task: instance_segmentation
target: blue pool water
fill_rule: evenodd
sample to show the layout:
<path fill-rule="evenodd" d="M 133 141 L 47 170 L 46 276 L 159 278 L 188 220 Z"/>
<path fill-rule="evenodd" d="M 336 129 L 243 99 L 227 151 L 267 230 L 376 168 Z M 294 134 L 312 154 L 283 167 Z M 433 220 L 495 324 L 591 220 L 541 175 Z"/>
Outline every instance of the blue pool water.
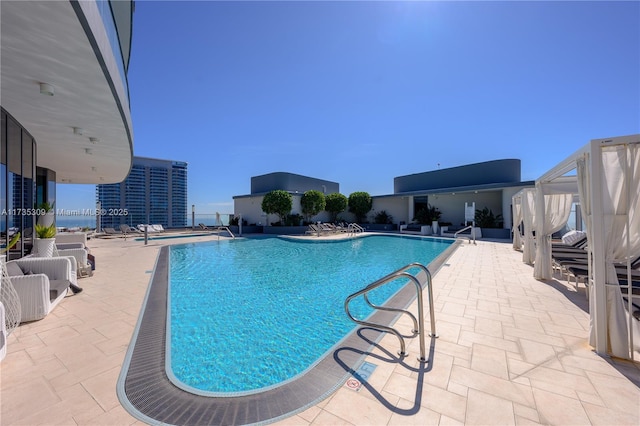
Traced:
<path fill-rule="evenodd" d="M 356 326 L 344 313 L 344 301 L 348 295 L 406 264 L 417 262 L 427 265 L 453 242 L 446 240 L 392 236 L 367 236 L 354 239 L 327 242 L 274 238 L 228 240 L 217 242 L 186 244 L 171 247 L 170 274 L 170 350 L 169 354 L 170 373 L 182 384 L 206 394 L 225 394 L 236 395 L 271 387 L 293 378 L 312 366 Z M 407 283 L 399 280 L 392 285 L 380 287 L 371 297 L 372 302 L 381 304 Z M 358 317 L 364 318 L 371 313 L 365 304 L 355 300 L 351 307 Z"/>
<path fill-rule="evenodd" d="M 199 233 L 197 234 L 182 234 L 174 235 L 156 236 L 148 235 L 148 240 L 161 240 L 181 238 L 188 238 L 192 237 L 209 236 L 214 234 L 208 233 Z M 144 237 L 139 237 L 134 239 L 134 241 L 144 241 Z"/>

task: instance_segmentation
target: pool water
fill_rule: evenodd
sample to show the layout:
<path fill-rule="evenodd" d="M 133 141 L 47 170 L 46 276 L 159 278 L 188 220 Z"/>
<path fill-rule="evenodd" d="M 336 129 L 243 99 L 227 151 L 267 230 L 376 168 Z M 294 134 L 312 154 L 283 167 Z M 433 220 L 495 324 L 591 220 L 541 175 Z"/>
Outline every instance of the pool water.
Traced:
<path fill-rule="evenodd" d="M 157 234 L 148 234 L 147 240 L 161 240 L 181 238 L 186 238 L 216 235 L 211 233 L 198 233 L 196 234 L 183 234 L 173 235 L 157 236 Z M 144 237 L 139 237 L 134 239 L 134 241 L 144 241 Z"/>
<path fill-rule="evenodd" d="M 353 239 L 336 241 L 314 241 L 277 238 L 242 239 L 180 245 L 171 247 L 169 296 L 170 346 L 167 359 L 169 376 L 178 381 L 180 386 L 204 394 L 234 396 L 268 389 L 291 379 L 313 366 L 321 357 L 357 326 L 346 317 L 343 304 L 347 296 L 389 273 L 415 261 L 427 265 L 451 244 L 452 240 L 393 236 L 367 236 Z M 378 289 L 370 297 L 373 303 L 382 304 L 408 281 L 398 281 Z M 364 318 L 371 313 L 365 304 L 355 300 L 350 307 L 357 317 Z"/>

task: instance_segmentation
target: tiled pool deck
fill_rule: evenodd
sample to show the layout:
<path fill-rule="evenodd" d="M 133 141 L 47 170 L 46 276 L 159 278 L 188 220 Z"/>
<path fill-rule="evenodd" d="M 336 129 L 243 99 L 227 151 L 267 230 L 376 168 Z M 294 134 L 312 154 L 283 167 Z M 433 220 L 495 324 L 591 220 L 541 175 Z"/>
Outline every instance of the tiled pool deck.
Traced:
<path fill-rule="evenodd" d="M 597 356 L 587 344 L 588 322 L 587 305 L 583 287 L 577 291 L 562 280 L 542 282 L 533 279 L 531 267 L 521 263 L 521 254 L 513 251 L 510 244 L 479 241 L 477 245 L 463 244 L 433 278 L 438 339 L 433 340 L 431 362 L 420 371 L 416 357 L 419 352 L 416 340 L 409 344 L 408 368 L 396 362 L 397 338 L 388 334 L 366 360 L 376 366 L 375 371 L 357 392 L 345 386 L 316 405 L 277 424 L 308 425 L 510 424 L 599 425 L 640 425 L 640 364 Z M 89 244 L 98 261 L 95 276 L 80 281 L 85 292 L 67 298 L 45 319 L 20 326 L 8 339 L 8 354 L 0 365 L 0 424 L 118 425 L 141 424 L 121 406 L 116 395 L 116 384 L 161 244 L 207 240 L 218 237 L 198 237 L 181 240 L 151 241 L 149 245 L 129 239 L 90 240 Z M 363 338 L 374 338 L 373 331 L 362 331 Z M 402 323 L 401 330 L 409 330 L 411 325 Z"/>

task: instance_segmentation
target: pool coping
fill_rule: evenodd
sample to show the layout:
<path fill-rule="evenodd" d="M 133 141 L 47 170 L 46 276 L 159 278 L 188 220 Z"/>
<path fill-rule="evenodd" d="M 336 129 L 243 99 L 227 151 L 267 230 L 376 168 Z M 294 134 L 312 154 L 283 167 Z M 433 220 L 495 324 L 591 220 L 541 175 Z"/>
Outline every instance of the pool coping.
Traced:
<path fill-rule="evenodd" d="M 117 385 L 117 395 L 124 408 L 134 417 L 149 424 L 201 425 L 206 424 L 268 424 L 301 412 L 323 400 L 340 388 L 359 366 L 384 333 L 375 331 L 377 338 L 370 340 L 357 332 L 363 328 L 358 326 L 353 330 L 311 368 L 297 378 L 282 385 L 262 392 L 239 396 L 215 397 L 194 394 L 177 387 L 170 380 L 165 370 L 166 354 L 166 334 L 170 245 L 161 247 L 130 345 L 125 358 Z M 406 285 L 389 300 L 395 306 L 408 307 L 415 299 L 415 288 L 411 285 Z M 434 276 L 461 242 L 456 241 L 428 265 L 430 271 Z M 373 322 L 384 324 L 393 324 L 399 315 L 388 312 L 378 311 L 369 318 Z"/>

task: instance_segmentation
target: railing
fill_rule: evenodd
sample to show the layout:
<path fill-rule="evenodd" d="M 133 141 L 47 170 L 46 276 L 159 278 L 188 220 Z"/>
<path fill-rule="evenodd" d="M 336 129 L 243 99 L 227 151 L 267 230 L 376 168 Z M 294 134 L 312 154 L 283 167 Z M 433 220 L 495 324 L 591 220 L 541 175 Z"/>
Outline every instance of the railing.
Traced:
<path fill-rule="evenodd" d="M 471 242 L 471 238 L 473 238 L 473 244 L 476 244 L 475 235 L 475 233 L 473 229 L 475 227 L 472 225 L 466 227 L 461 229 L 454 233 L 454 238 L 459 238 L 461 233 L 467 230 L 471 230 L 470 235 L 471 236 L 467 236 L 465 235 L 461 237 L 463 238 L 467 238 L 470 244 Z"/>
<path fill-rule="evenodd" d="M 424 329 L 423 302 L 422 294 L 423 286 L 416 276 L 409 274 L 406 270 L 416 267 L 420 268 L 426 273 L 426 284 L 428 288 L 429 309 L 430 315 L 431 331 L 429 335 L 432 337 L 438 337 L 435 328 L 435 320 L 433 304 L 433 295 L 431 281 L 431 275 L 428 269 L 423 265 L 419 263 L 413 263 L 403 267 L 372 283 L 363 289 L 348 296 L 345 301 L 345 310 L 349 318 L 353 321 L 358 324 L 388 332 L 396 335 L 400 342 L 400 351 L 397 353 L 402 357 L 407 356 L 405 341 L 403 337 L 397 330 L 392 327 L 367 321 L 356 319 L 351 313 L 349 309 L 350 302 L 357 297 L 363 296 L 366 303 L 374 309 L 401 313 L 409 315 L 413 322 L 414 326 L 412 331 L 413 335 L 419 334 L 420 344 L 420 356 L 418 360 L 423 363 L 428 361 L 426 357 Z M 413 282 L 416 287 L 418 310 L 418 319 L 410 312 L 406 310 L 396 308 L 377 306 L 370 302 L 367 296 L 368 292 L 373 290 L 399 278 L 407 278 Z"/>
<path fill-rule="evenodd" d="M 235 239 L 235 236 L 227 226 L 218 226 L 217 228 L 216 226 L 218 237 L 218 242 L 220 239 L 220 231 L 227 231 L 230 236 L 234 239 Z"/>
<path fill-rule="evenodd" d="M 364 228 L 356 223 L 350 223 L 348 226 L 347 231 L 350 233 L 358 233 L 363 232 L 366 230 Z"/>

